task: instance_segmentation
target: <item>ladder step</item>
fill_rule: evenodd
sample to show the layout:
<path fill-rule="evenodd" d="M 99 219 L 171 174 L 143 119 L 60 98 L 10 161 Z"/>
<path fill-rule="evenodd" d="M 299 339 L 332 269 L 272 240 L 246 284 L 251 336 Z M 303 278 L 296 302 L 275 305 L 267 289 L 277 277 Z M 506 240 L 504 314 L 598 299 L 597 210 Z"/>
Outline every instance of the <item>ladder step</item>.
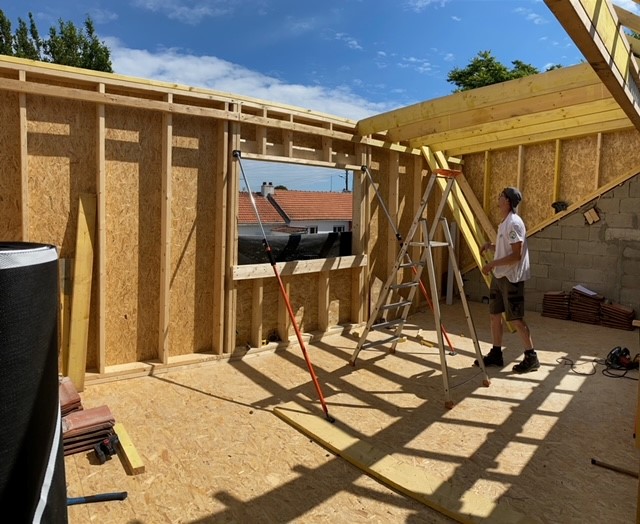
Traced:
<path fill-rule="evenodd" d="M 399 269 L 414 268 L 416 268 L 422 266 L 423 264 L 422 265 L 419 261 L 417 262 L 413 262 L 403 263 L 399 265 Z"/>
<path fill-rule="evenodd" d="M 380 310 L 389 310 L 395 308 L 401 308 L 411 304 L 413 302 L 406 300 L 408 301 L 402 301 L 394 303 L 392 303 L 381 306 Z"/>
<path fill-rule="evenodd" d="M 405 319 L 403 318 L 399 318 L 392 320 L 372 325 L 371 328 L 373 330 L 379 330 L 384 329 L 390 327 L 396 326 L 399 324 L 404 323 Z"/>
<path fill-rule="evenodd" d="M 430 243 L 429 243 L 431 247 L 442 247 L 450 245 L 447 243 L 449 242 L 434 241 L 430 241 Z"/>
<path fill-rule="evenodd" d="M 410 282 L 399 283 L 401 284 L 395 284 L 390 286 L 390 289 L 402 289 L 414 287 L 418 285 L 418 282 L 408 281 Z"/>
<path fill-rule="evenodd" d="M 403 338 L 404 337 L 397 336 L 393 336 L 386 339 L 381 340 L 377 341 L 372 341 L 364 343 L 361 347 L 361 349 L 364 349 L 372 347 L 381 346 L 387 344 L 392 343 L 399 340 Z"/>

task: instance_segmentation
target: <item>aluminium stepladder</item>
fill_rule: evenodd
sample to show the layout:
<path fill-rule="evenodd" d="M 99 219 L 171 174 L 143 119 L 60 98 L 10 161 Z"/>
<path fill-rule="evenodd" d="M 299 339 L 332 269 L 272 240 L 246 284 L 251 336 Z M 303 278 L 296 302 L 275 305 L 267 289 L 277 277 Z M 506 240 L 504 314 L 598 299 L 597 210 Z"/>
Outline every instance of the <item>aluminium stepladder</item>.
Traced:
<path fill-rule="evenodd" d="M 402 339 L 402 332 L 416 292 L 421 285 L 422 270 L 427 266 L 431 297 L 438 297 L 438 292 L 434 267 L 432 247 L 447 247 L 458 287 L 477 359 L 483 376 L 483 385 L 489 386 L 490 382 L 484 366 L 483 360 L 475 329 L 463 287 L 463 281 L 457 265 L 455 252 L 447 221 L 443 214 L 447 200 L 459 171 L 444 169 L 436 169 L 432 173 L 411 226 L 394 264 L 392 271 L 382 288 L 376 303 L 349 362 L 353 367 L 360 351 L 367 348 L 391 344 L 389 352 L 394 352 L 398 341 Z M 444 346 L 440 309 L 438 300 L 434 298 L 432 306 L 436 328 L 445 395 L 445 407 L 449 409 L 454 405 L 450 393 L 448 370 Z M 438 176 L 447 180 L 430 229 L 424 215 Z M 385 338 L 367 342 L 367 337 L 372 330 L 379 331 L 392 330 L 392 334 Z M 422 250 L 419 260 L 413 261 L 409 254 L 409 249 L 415 245 Z M 441 226 L 445 241 L 434 241 L 438 226 Z M 407 269 L 411 269 L 411 278 L 398 283 L 398 274 L 405 275 Z"/>

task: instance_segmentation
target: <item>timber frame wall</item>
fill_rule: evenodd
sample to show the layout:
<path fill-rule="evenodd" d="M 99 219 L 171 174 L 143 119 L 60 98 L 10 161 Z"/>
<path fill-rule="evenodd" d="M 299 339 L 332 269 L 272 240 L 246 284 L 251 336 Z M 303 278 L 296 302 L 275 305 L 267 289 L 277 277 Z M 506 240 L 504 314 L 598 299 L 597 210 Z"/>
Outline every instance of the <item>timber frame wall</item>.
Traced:
<path fill-rule="evenodd" d="M 331 259 L 293 262 L 278 265 L 302 332 L 316 336 L 365 322 L 377 289 L 391 271 L 398 248 L 393 231 L 360 169 L 367 165 L 401 233 L 408 230 L 423 193 L 429 168 L 421 150 L 386 142 L 383 134 L 365 137 L 356 135 L 356 122 L 312 111 L 211 91 L 4 57 L 0 58 L 0 240 L 48 243 L 58 247 L 63 269 L 79 262 L 76 244 L 80 200 L 95 201 L 95 225 L 86 318 L 86 368 L 88 382 L 143 375 L 285 345 L 296 340 L 270 265 L 237 266 L 237 212 L 240 169 L 231 152 L 240 150 L 242 161 L 255 159 L 353 170 L 353 256 Z M 523 215 L 534 233 L 637 173 L 640 162 L 640 139 L 635 129 L 616 132 L 473 154 L 463 157 L 465 177 L 477 197 L 475 211 L 498 223 L 492 199 L 506 185 L 525 187 Z M 555 216 L 549 203 L 570 195 L 570 210 Z M 272 337 L 283 342 L 264 345 Z M 439 273 L 447 264 L 441 256 Z M 68 288 L 62 294 L 68 303 Z"/>
<path fill-rule="evenodd" d="M 286 263 L 278 266 L 303 332 L 323 332 L 341 324 L 359 323 L 366 319 L 371 246 L 377 242 L 368 236 L 368 199 L 363 190 L 361 165 L 381 166 L 420 184 L 423 164 L 419 151 L 353 135 L 356 122 L 314 112 L 222 93 L 4 57 L 0 61 L 0 221 L 0 240 L 38 242 L 57 245 L 63 268 L 76 258 L 76 235 L 81 197 L 96 201 L 93 269 L 87 321 L 86 354 L 87 381 L 159 372 L 163 369 L 243 354 L 262 347 L 265 339 L 274 333 L 286 345 L 293 333 L 270 265 L 237 266 L 237 212 L 240 169 L 232 151 L 239 150 L 243 158 L 354 170 L 353 256 L 332 259 Z"/>

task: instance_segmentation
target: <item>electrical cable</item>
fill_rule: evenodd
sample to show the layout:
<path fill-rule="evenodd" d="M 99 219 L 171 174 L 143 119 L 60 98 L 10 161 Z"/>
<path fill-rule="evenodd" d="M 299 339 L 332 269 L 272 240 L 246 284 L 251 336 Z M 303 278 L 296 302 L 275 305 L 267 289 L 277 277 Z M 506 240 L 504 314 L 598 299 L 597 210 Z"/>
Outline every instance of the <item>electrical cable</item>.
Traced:
<path fill-rule="evenodd" d="M 605 367 L 601 370 L 602 375 L 612 378 L 624 378 L 637 381 L 638 377 L 628 376 L 627 374 L 634 369 L 620 366 L 615 366 L 607 363 L 606 359 L 593 359 L 592 361 L 584 362 L 584 364 L 591 364 L 593 369 L 589 372 L 584 372 L 578 371 L 577 366 L 569 357 L 560 357 L 556 359 L 557 363 L 570 366 L 572 372 L 578 375 L 585 376 L 594 375 L 597 369 L 597 365 L 601 365 Z"/>
<path fill-rule="evenodd" d="M 238 150 L 233 150 L 232 155 L 238 162 L 243 179 L 249 195 L 251 203 L 262 233 L 264 248 L 275 275 L 299 344 L 303 354 L 308 369 L 321 403 L 326 419 L 331 423 L 336 422 L 334 418 L 330 416 L 328 410 L 320 385 L 309 357 L 288 296 L 280 275 L 276 266 L 276 262 L 267 239 L 258 210 L 241 162 L 241 152 Z"/>

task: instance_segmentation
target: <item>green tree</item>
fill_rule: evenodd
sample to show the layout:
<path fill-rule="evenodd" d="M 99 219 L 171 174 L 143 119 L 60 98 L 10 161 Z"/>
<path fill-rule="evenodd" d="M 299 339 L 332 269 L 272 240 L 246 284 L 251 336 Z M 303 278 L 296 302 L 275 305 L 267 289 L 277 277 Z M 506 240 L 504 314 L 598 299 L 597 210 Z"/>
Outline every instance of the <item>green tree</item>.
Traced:
<path fill-rule="evenodd" d="M 35 60 L 42 60 L 42 43 L 35 22 L 31 13 L 29 13 L 29 28 L 24 20 L 18 18 L 18 28 L 15 33 L 13 44 L 14 52 L 14 56 L 21 58 L 25 58 Z"/>
<path fill-rule="evenodd" d="M 92 19 L 87 16 L 84 25 L 84 29 L 78 29 L 72 22 L 59 19 L 57 27 L 51 27 L 48 32 L 49 38 L 45 40 L 41 38 L 32 14 L 28 14 L 29 24 L 19 17 L 16 31 L 12 34 L 11 22 L 6 18 L 4 12 L 0 9 L 0 54 L 89 69 L 113 73 L 109 48 L 98 39 Z"/>
<path fill-rule="evenodd" d="M 0 9 L 0 54 L 7 55 L 13 55 L 13 38 L 11 30 L 11 23 Z"/>
<path fill-rule="evenodd" d="M 513 61 L 511 69 L 501 63 L 492 55 L 490 51 L 480 51 L 465 68 L 454 68 L 448 73 L 447 81 L 457 86 L 454 92 L 464 91 L 536 74 L 540 72 L 538 69 L 531 65 L 518 60 Z M 547 69 L 547 71 L 561 67 L 560 65 L 554 65 Z"/>

